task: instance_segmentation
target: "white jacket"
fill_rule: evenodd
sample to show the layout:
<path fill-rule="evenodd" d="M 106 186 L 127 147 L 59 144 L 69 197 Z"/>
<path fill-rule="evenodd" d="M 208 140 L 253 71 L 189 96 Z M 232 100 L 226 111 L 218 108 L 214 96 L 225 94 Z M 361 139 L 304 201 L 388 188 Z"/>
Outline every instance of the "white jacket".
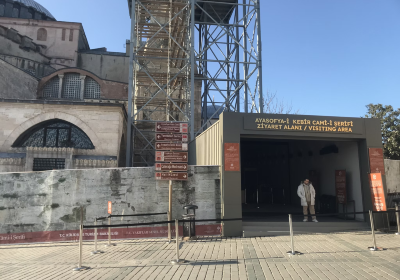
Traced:
<path fill-rule="evenodd" d="M 307 202 L 306 200 L 304 187 L 302 182 L 298 187 L 297 193 L 300 198 L 301 198 L 301 205 L 303 206 L 307 206 Z M 315 190 L 311 183 L 309 185 L 310 189 L 311 199 L 311 205 L 315 205 Z"/>

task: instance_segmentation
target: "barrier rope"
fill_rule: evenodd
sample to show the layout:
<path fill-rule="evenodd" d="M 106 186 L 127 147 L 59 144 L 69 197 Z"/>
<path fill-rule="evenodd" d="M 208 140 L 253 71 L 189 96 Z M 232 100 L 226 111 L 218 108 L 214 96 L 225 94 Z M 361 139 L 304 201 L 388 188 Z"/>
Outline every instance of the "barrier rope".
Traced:
<path fill-rule="evenodd" d="M 129 227 L 147 225 L 168 224 L 171 224 L 176 222 L 174 221 L 162 221 L 160 222 L 138 223 L 134 224 L 127 224 L 107 225 L 83 225 L 84 230 L 85 229 L 104 228 Z M 237 218 L 233 219 L 215 219 L 195 220 L 177 220 L 180 222 L 193 222 L 191 221 L 200 222 L 216 222 L 233 221 L 242 220 L 242 218 Z"/>

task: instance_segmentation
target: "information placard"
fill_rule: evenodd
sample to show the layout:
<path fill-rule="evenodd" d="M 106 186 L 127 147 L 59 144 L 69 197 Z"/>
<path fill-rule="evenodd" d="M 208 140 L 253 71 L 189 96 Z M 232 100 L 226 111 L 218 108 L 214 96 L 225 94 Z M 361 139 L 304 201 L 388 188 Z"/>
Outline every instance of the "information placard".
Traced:
<path fill-rule="evenodd" d="M 224 146 L 224 155 L 225 161 L 224 159 L 225 167 L 225 171 L 240 171 L 240 148 L 239 143 L 225 143 Z"/>
<path fill-rule="evenodd" d="M 373 206 L 373 210 L 376 211 L 385 211 L 387 210 L 383 186 L 381 173 L 371 173 L 369 174 L 370 186 L 371 195 Z"/>
<path fill-rule="evenodd" d="M 108 208 L 107 206 L 108 210 L 108 214 L 112 214 L 112 202 L 110 201 L 108 201 Z"/>
<path fill-rule="evenodd" d="M 335 173 L 335 185 L 337 202 L 341 204 L 346 204 L 347 202 L 346 182 L 346 170 L 336 170 Z"/>
<path fill-rule="evenodd" d="M 385 175 L 385 169 L 384 162 L 383 149 L 381 148 L 369 148 L 369 153 L 370 169 L 371 173 L 380 173 L 383 175 Z"/>

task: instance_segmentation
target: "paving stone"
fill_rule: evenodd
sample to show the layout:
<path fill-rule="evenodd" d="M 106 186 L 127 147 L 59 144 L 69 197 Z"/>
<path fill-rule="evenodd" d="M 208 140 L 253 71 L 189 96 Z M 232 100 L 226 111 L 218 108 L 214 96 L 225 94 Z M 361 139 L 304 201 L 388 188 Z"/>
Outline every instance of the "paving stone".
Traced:
<path fill-rule="evenodd" d="M 97 255 L 89 255 L 93 248 L 93 242 L 84 242 L 83 251 L 83 265 L 91 268 L 89 270 L 78 272 L 71 271 L 78 264 L 78 243 L 64 243 L 5 245 L 0 246 L 0 271 L 1 279 L 112 279 L 207 279 L 275 279 L 346 279 L 350 280 L 361 279 L 400 279 L 400 252 L 398 236 L 386 234 L 377 235 L 377 242 L 387 250 L 379 252 L 370 252 L 367 248 L 370 244 L 370 234 L 363 232 L 345 233 L 301 235 L 295 236 L 295 249 L 305 253 L 299 256 L 288 256 L 285 252 L 289 250 L 289 238 L 285 236 L 249 238 L 227 238 L 203 237 L 196 241 L 188 242 L 181 246 L 180 257 L 190 261 L 184 265 L 176 266 L 170 264 L 170 260 L 175 258 L 175 244 L 168 244 L 160 239 L 126 240 L 116 241 L 117 246 L 104 249 L 105 253 Z"/>

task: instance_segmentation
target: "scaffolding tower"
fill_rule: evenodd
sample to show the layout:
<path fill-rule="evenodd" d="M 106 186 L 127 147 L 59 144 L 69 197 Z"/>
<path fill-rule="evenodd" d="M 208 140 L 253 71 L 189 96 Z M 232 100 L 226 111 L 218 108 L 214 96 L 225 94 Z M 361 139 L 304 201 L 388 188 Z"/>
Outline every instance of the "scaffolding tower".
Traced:
<path fill-rule="evenodd" d="M 155 144 L 155 125 L 156 121 L 189 122 L 190 141 L 206 129 L 223 111 L 244 112 L 263 112 L 261 53 L 260 0 L 128 0 L 131 22 L 130 57 L 126 163 L 127 166 L 154 166 Z"/>

